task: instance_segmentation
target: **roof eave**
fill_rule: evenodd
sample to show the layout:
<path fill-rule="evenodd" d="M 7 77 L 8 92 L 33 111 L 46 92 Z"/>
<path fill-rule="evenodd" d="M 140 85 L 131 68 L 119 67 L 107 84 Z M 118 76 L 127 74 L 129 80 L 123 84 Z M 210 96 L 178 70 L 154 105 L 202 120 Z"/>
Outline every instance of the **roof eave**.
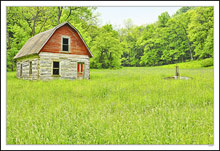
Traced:
<path fill-rule="evenodd" d="M 26 57 L 28 57 L 32 55 L 38 55 L 40 53 L 32 53 L 24 56 L 16 57 L 16 55 L 13 59 L 15 60 L 20 59 Z"/>

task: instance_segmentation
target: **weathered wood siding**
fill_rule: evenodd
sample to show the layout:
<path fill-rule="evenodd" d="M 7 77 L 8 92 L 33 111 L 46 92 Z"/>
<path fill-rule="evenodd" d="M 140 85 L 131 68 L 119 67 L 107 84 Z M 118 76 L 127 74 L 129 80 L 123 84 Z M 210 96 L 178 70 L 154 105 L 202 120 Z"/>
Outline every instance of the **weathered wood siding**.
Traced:
<path fill-rule="evenodd" d="M 48 52 L 69 54 L 86 55 L 90 55 L 86 47 L 81 39 L 75 30 L 70 27 L 70 26 L 66 24 L 55 31 L 55 32 L 47 42 L 43 48 L 42 48 L 41 52 Z M 68 52 L 63 52 L 62 49 L 62 36 L 66 36 L 70 38 L 70 51 Z"/>
<path fill-rule="evenodd" d="M 17 75 L 16 73 L 17 78 L 29 80 L 37 80 L 38 78 L 38 58 L 28 58 L 27 56 L 27 58 L 19 60 L 18 59 L 16 64 L 17 66 Z M 32 74 L 29 73 L 30 65 L 30 60 L 32 63 Z M 20 75 L 21 63 L 22 65 L 22 76 Z"/>
<path fill-rule="evenodd" d="M 83 62 L 84 64 L 84 77 L 85 79 L 89 79 L 89 57 L 86 55 L 81 55 L 65 54 L 55 53 L 41 52 L 39 55 L 39 78 L 43 80 L 58 79 L 76 79 L 77 77 L 77 62 Z M 53 76 L 52 73 L 53 61 L 59 61 L 60 63 L 60 76 Z"/>

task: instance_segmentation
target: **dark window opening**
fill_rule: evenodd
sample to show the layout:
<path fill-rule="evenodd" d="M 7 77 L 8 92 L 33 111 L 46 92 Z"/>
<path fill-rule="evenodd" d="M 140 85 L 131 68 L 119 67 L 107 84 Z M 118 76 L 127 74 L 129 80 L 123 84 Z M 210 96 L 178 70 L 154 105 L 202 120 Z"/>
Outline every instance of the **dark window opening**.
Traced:
<path fill-rule="evenodd" d="M 59 75 L 59 69 L 53 69 L 53 75 Z"/>
<path fill-rule="evenodd" d="M 30 62 L 29 67 L 29 74 L 32 75 L 32 62 Z"/>
<path fill-rule="evenodd" d="M 59 62 L 53 62 L 53 67 L 55 68 L 59 68 Z"/>
<path fill-rule="evenodd" d="M 54 60 L 53 65 L 53 75 L 59 75 L 59 62 L 55 62 Z"/>
<path fill-rule="evenodd" d="M 69 39 L 67 38 L 63 38 L 62 41 L 62 51 L 69 51 Z"/>
<path fill-rule="evenodd" d="M 63 51 L 68 51 L 68 45 L 63 45 Z"/>
<path fill-rule="evenodd" d="M 63 44 L 68 44 L 68 38 L 63 38 Z"/>
<path fill-rule="evenodd" d="M 20 66 L 20 77 L 22 77 L 22 63 Z"/>

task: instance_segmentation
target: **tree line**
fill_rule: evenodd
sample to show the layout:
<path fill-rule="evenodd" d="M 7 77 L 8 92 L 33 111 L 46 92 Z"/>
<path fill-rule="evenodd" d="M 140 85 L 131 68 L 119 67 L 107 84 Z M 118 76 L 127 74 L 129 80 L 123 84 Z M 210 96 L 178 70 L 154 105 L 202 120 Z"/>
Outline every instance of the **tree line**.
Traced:
<path fill-rule="evenodd" d="M 94 13 L 96 7 L 61 7 L 7 7 L 7 70 L 15 70 L 16 65 L 13 58 L 29 38 L 39 33 L 52 28 L 63 22 L 68 21 L 75 27 L 78 29 L 94 56 L 90 61 L 91 68 L 119 68 L 122 66 L 155 66 L 201 59 L 209 58 L 213 58 L 213 7 L 182 7 L 171 17 L 166 11 L 161 14 L 156 22 L 148 25 L 135 26 L 130 18 L 124 21 L 124 28 L 116 28 L 109 24 L 102 26 L 99 25 L 99 16 Z"/>

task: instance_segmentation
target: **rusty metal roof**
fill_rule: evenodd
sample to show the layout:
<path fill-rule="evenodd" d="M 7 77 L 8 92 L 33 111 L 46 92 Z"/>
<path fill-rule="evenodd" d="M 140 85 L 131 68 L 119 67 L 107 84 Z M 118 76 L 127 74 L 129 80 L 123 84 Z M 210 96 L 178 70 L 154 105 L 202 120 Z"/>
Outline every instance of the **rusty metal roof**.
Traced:
<path fill-rule="evenodd" d="M 14 58 L 15 59 L 26 56 L 34 54 L 38 54 L 43 47 L 46 43 L 56 30 L 66 24 L 67 24 L 75 30 L 79 35 L 81 39 L 87 48 L 92 58 L 93 56 L 90 50 L 86 44 L 82 37 L 76 28 L 72 26 L 69 22 L 65 22 L 51 29 L 40 33 L 36 35 L 29 39 L 16 55 Z"/>

